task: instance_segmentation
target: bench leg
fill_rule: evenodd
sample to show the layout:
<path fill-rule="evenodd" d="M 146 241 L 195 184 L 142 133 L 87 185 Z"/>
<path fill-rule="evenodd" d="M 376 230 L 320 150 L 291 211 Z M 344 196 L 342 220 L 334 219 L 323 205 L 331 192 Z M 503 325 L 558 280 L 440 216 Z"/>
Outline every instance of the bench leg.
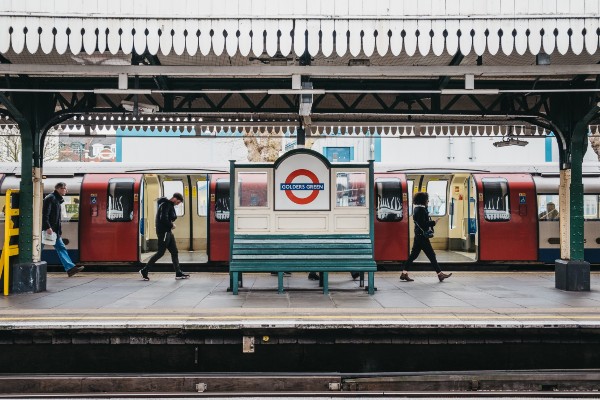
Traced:
<path fill-rule="evenodd" d="M 368 272 L 368 293 L 371 295 L 375 294 L 374 293 L 375 288 L 374 287 L 374 272 Z"/>
<path fill-rule="evenodd" d="M 321 276 L 323 281 L 323 294 L 327 294 L 329 293 L 328 284 L 328 272 L 321 272 Z"/>
<path fill-rule="evenodd" d="M 319 287 L 323 287 L 323 272 L 319 272 Z"/>
<path fill-rule="evenodd" d="M 233 272 L 232 275 L 232 294 L 234 295 L 238 295 L 238 272 Z"/>
<path fill-rule="evenodd" d="M 359 275 L 359 287 L 364 287 L 364 272 L 360 272 Z"/>
<path fill-rule="evenodd" d="M 243 273 L 241 272 L 239 272 L 239 287 L 241 288 L 245 287 L 243 285 Z"/>
<path fill-rule="evenodd" d="M 283 285 L 283 272 L 278 272 L 278 293 L 281 294 L 284 292 Z"/>

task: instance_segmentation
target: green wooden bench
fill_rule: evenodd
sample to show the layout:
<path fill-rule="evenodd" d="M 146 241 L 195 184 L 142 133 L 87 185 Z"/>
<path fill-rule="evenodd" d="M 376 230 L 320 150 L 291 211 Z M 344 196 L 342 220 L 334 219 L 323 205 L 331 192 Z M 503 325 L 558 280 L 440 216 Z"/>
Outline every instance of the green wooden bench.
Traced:
<path fill-rule="evenodd" d="M 278 292 L 283 294 L 283 273 L 288 272 L 320 272 L 324 294 L 328 294 L 328 272 L 360 272 L 361 286 L 364 286 L 364 273 L 368 272 L 368 291 L 371 296 L 374 292 L 374 274 L 377 269 L 373 256 L 372 242 L 369 235 L 334 234 L 332 235 L 234 235 L 229 269 L 230 273 L 230 287 L 234 295 L 238 294 L 238 289 L 243 273 L 248 272 L 269 272 L 278 274 Z"/>

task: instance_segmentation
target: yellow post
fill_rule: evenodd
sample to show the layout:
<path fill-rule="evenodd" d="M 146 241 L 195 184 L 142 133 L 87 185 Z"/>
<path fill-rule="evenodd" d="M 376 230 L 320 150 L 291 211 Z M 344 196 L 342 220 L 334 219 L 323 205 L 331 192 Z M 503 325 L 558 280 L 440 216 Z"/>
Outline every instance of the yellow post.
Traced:
<path fill-rule="evenodd" d="M 9 293 L 9 280 L 10 258 L 11 256 L 15 256 L 19 254 L 18 241 L 13 244 L 11 238 L 19 235 L 19 228 L 14 226 L 13 216 L 19 217 L 19 208 L 12 208 L 12 195 L 17 194 L 19 190 L 8 189 L 6 194 L 5 217 L 5 221 L 4 244 L 2 250 L 2 254 L 0 258 L 0 277 L 4 276 L 4 287 L 3 292 L 6 297 Z"/>

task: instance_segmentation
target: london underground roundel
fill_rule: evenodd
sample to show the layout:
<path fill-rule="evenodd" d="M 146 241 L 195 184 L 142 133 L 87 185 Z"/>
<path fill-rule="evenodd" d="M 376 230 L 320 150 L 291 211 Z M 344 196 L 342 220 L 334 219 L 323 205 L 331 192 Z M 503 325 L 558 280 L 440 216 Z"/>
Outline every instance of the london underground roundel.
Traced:
<path fill-rule="evenodd" d="M 283 160 L 277 167 L 275 171 L 275 210 L 330 210 L 330 172 L 328 166 L 323 163 L 320 159 L 311 154 L 303 153 L 299 153 L 290 156 Z"/>

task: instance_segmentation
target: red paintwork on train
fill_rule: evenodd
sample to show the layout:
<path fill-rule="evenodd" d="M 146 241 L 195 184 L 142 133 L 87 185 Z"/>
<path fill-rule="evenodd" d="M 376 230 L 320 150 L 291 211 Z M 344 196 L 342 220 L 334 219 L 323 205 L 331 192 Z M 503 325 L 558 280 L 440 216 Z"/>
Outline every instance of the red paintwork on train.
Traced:
<path fill-rule="evenodd" d="M 79 224 L 80 262 L 138 262 L 139 228 L 139 203 L 140 183 L 142 178 L 142 174 L 86 174 L 83 180 L 80 198 L 80 219 Z M 114 178 L 131 178 L 135 179 L 134 186 L 133 219 L 129 222 L 113 222 L 107 220 L 107 202 L 109 181 Z M 95 197 L 95 204 L 91 203 Z"/>
<path fill-rule="evenodd" d="M 230 228 L 230 222 L 217 221 L 216 216 L 216 187 L 217 181 L 222 179 L 229 180 L 229 174 L 212 174 L 210 181 L 210 200 L 209 205 L 210 209 L 209 230 L 209 261 L 214 262 L 224 262 L 229 261 Z"/>
<path fill-rule="evenodd" d="M 473 174 L 477 185 L 478 205 L 479 247 L 479 261 L 537 261 L 538 244 L 536 196 L 533 179 L 530 174 Z M 483 182 L 484 178 L 505 178 L 509 183 L 510 221 L 489 221 L 484 218 Z"/>
<path fill-rule="evenodd" d="M 401 183 L 403 198 L 402 202 L 403 216 L 400 221 L 390 222 L 385 222 L 379 221 L 375 216 L 374 226 L 375 230 L 374 235 L 374 257 L 377 262 L 407 260 L 409 251 L 409 226 L 408 205 L 407 182 L 405 175 L 391 173 L 389 174 L 375 174 L 375 183 L 380 178 L 399 178 Z M 376 199 L 374 202 L 376 208 Z M 374 211 L 376 216 L 376 209 Z"/>

